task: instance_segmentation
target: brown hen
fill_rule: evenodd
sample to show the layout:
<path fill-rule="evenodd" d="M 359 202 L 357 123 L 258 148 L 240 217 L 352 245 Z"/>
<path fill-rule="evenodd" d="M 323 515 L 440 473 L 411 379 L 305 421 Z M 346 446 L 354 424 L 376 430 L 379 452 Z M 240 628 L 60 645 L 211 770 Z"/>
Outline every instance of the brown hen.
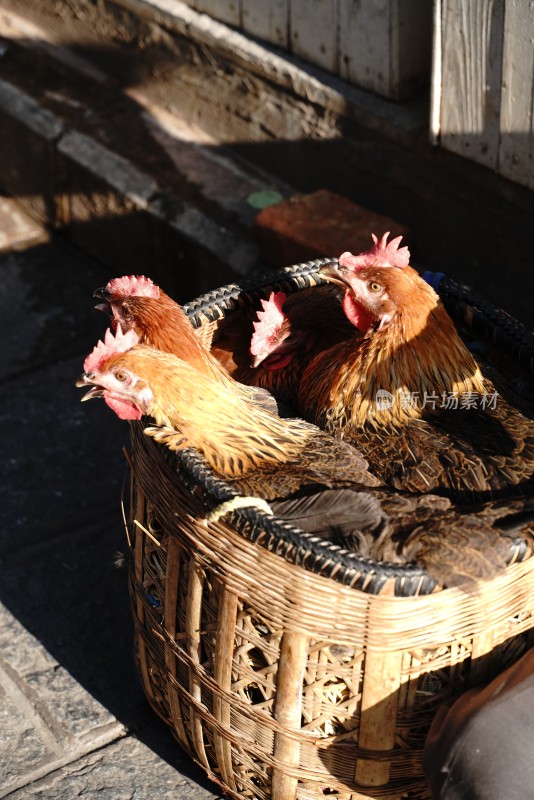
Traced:
<path fill-rule="evenodd" d="M 393 487 L 417 492 L 440 491 L 459 501 L 531 490 L 534 464 L 534 422 L 498 395 L 459 336 L 452 321 L 435 292 L 410 265 L 407 247 L 399 248 L 400 237 L 387 244 L 387 233 L 369 252 L 356 256 L 344 253 L 337 264 L 320 268 L 322 276 L 344 288 L 343 308 L 348 318 L 360 333 L 317 356 L 306 369 L 300 386 L 299 407 L 302 414 L 325 430 L 355 444 L 368 459 L 374 472 Z"/>
<path fill-rule="evenodd" d="M 261 300 L 262 309 L 257 311 L 254 319 L 254 310 L 249 308 L 232 314 L 220 323 L 213 340 L 211 351 L 236 379 L 246 384 L 262 387 L 291 406 L 296 404 L 300 379 L 307 364 L 320 352 L 354 335 L 354 329 L 341 309 L 339 288 L 329 285 L 307 288 L 288 296 L 283 292 L 272 292 L 267 300 Z"/>

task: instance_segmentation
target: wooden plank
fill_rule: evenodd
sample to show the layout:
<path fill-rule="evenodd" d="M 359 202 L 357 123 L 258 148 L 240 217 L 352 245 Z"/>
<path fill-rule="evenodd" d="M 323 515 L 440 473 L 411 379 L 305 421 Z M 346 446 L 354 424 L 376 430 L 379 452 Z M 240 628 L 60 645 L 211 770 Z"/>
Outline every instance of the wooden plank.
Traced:
<path fill-rule="evenodd" d="M 422 86 L 428 85 L 431 71 L 432 39 L 432 3 L 419 0 L 390 0 L 391 33 L 390 56 L 390 87 L 388 97 L 398 100 L 408 99 L 418 93 Z"/>
<path fill-rule="evenodd" d="M 431 81 L 430 116 L 430 142 L 434 145 L 439 144 L 441 117 L 442 73 L 442 55 L 441 51 L 442 45 L 442 0 L 434 0 L 433 25 L 433 37 L 432 58 Z"/>
<path fill-rule="evenodd" d="M 534 70 L 534 2 L 528 2 L 529 8 L 527 14 L 524 0 L 507 0 L 505 9 L 503 66 L 500 126 L 499 172 L 508 178 L 534 189 L 534 173 L 532 161 L 533 152 L 533 122 L 532 113 Z"/>
<path fill-rule="evenodd" d="M 346 0 L 340 4 L 339 15 L 339 72 L 340 76 L 361 87 L 389 97 L 391 85 L 390 70 L 389 66 L 391 54 L 390 45 L 390 0 L 377 0 L 371 4 Z"/>
<path fill-rule="evenodd" d="M 337 19 L 337 0 L 290 0 L 290 42 L 292 52 L 310 62 L 332 72 L 337 72 L 338 68 Z"/>
<path fill-rule="evenodd" d="M 188 4 L 200 12 L 205 13 L 217 20 L 235 26 L 240 26 L 241 22 L 241 17 L 240 0 L 194 0 Z"/>
<path fill-rule="evenodd" d="M 289 13 L 288 0 L 242 0 L 242 25 L 244 31 L 285 49 L 289 49 Z"/>
<path fill-rule="evenodd" d="M 441 67 L 442 83 L 440 113 L 440 142 L 446 148 L 496 170 L 498 158 L 504 15 L 504 3 L 500 0 L 442 0 L 442 16 Z"/>
<path fill-rule="evenodd" d="M 339 75 L 360 87 L 390 98 L 399 100 L 413 96 L 429 77 L 432 34 L 432 3 L 421 4 L 420 0 L 379 0 L 366 4 L 350 0 L 341 0 L 339 11 Z"/>

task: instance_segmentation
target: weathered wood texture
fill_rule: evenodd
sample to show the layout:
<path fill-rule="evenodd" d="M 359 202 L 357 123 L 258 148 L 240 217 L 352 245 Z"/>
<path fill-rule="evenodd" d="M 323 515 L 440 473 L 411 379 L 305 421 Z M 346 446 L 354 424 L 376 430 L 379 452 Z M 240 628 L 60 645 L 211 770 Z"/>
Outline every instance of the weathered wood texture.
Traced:
<path fill-rule="evenodd" d="M 245 0 L 242 4 L 242 27 L 245 32 L 288 50 L 289 44 L 288 11 L 288 0 L 270 0 L 266 2 L 262 0 Z"/>
<path fill-rule="evenodd" d="M 405 99 L 414 95 L 428 77 L 430 65 L 432 33 L 432 3 L 418 0 L 375 0 L 371 3 L 343 2 L 339 3 L 339 73 L 341 77 L 356 85 L 393 99 Z"/>
<path fill-rule="evenodd" d="M 534 172 L 532 162 L 533 138 L 534 29 L 534 2 L 525 3 L 525 0 L 507 0 L 504 23 L 504 39 L 500 127 L 499 158 L 499 170 L 501 174 L 530 188 L 534 188 Z"/>
<path fill-rule="evenodd" d="M 241 0 L 192 0 L 186 3 L 199 12 L 203 12 L 221 21 L 235 26 L 239 26 L 241 21 L 240 10 Z"/>
<path fill-rule="evenodd" d="M 188 5 L 289 51 L 309 62 L 336 74 L 357 86 L 396 100 L 405 99 L 414 95 L 428 79 L 430 70 L 432 3 L 428 0 L 376 0 L 364 3 L 359 0 L 186 0 Z"/>
<path fill-rule="evenodd" d="M 532 163 L 532 128 L 534 68 L 534 3 L 526 0 L 439 0 L 437 13 L 440 30 L 434 68 L 438 75 L 433 82 L 433 116 L 437 141 L 445 148 L 475 161 L 529 188 L 534 186 Z"/>

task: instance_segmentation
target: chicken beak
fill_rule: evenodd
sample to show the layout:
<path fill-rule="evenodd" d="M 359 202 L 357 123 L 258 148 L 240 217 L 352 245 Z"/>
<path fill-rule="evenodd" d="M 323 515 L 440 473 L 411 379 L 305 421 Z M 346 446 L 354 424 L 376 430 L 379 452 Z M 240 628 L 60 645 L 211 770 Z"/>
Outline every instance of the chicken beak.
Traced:
<path fill-rule="evenodd" d="M 93 294 L 94 298 L 103 300 L 104 302 L 96 305 L 94 309 L 102 311 L 112 316 L 112 310 L 109 301 L 109 294 L 104 286 L 95 290 Z"/>
<path fill-rule="evenodd" d="M 263 355 L 259 354 L 261 355 L 256 355 L 251 358 L 250 365 L 251 368 L 255 368 L 259 367 L 266 357 L 266 355 Z"/>
<path fill-rule="evenodd" d="M 342 274 L 341 274 L 338 262 L 333 262 L 322 265 L 318 271 L 318 275 L 320 276 L 328 282 L 336 284 L 346 289 L 347 289 L 348 285 Z"/>
<path fill-rule="evenodd" d="M 91 399 L 100 398 L 104 396 L 104 392 L 101 388 L 97 387 L 93 387 L 81 397 L 81 403 Z"/>
<path fill-rule="evenodd" d="M 91 385 L 91 381 L 85 373 L 75 382 L 76 388 L 84 388 L 90 385 L 89 391 L 81 397 L 81 402 L 96 398 L 99 398 L 103 396 L 103 389 L 98 386 Z"/>

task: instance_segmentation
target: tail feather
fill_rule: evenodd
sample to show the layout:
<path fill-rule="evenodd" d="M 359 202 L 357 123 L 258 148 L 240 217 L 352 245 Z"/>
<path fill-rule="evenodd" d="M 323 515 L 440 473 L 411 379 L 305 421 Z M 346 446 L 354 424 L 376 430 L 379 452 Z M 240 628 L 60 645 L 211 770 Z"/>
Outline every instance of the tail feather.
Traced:
<path fill-rule="evenodd" d="M 316 493 L 289 499 L 277 500 L 271 503 L 273 511 L 276 515 L 308 532 L 312 532 L 348 549 L 357 549 L 360 555 L 370 555 L 374 542 L 388 524 L 388 516 L 383 510 L 378 499 L 368 492 L 345 489 L 326 489 Z"/>

